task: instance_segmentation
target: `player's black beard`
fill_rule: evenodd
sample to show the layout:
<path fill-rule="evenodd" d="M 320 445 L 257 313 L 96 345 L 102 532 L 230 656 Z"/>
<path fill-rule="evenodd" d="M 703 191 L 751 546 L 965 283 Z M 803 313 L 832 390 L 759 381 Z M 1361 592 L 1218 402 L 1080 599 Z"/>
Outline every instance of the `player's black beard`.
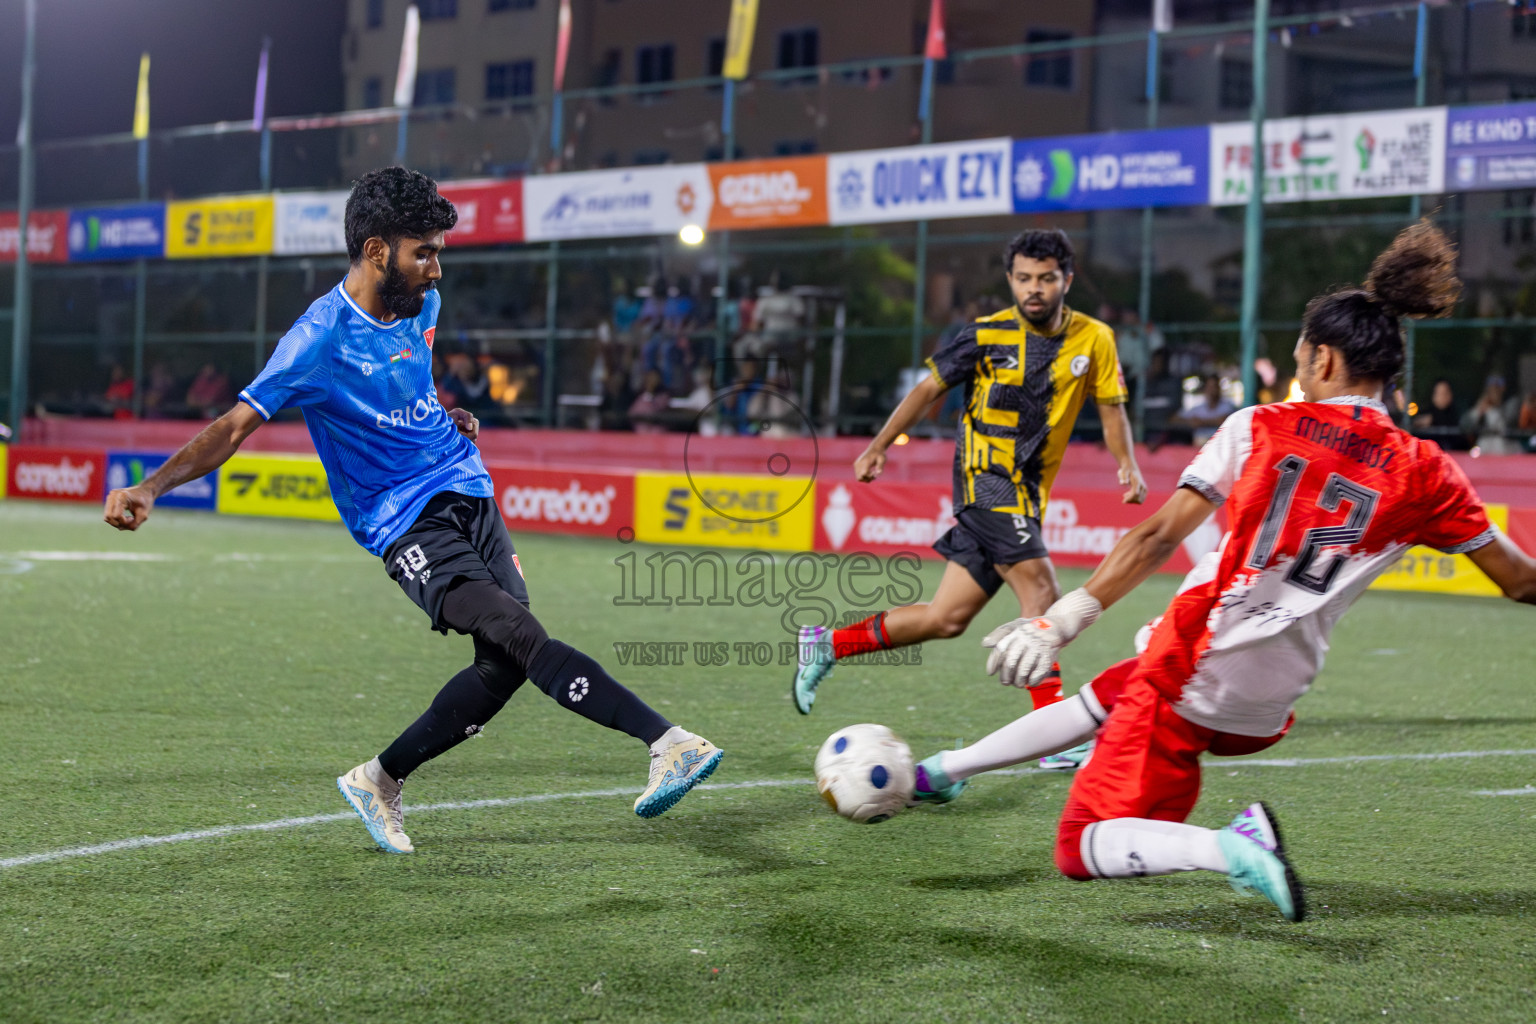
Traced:
<path fill-rule="evenodd" d="M 397 268 L 392 253 L 383 278 L 378 287 L 378 293 L 382 304 L 387 312 L 398 318 L 408 319 L 417 316 L 422 310 L 427 292 L 436 286 L 433 282 L 412 290 L 405 275 Z"/>
<path fill-rule="evenodd" d="M 1054 323 L 1062 307 L 1063 302 L 1059 301 L 1053 305 L 1047 305 L 1038 318 L 1030 316 L 1020 305 L 1020 313 L 1030 326 L 1042 333 L 1046 332 Z"/>

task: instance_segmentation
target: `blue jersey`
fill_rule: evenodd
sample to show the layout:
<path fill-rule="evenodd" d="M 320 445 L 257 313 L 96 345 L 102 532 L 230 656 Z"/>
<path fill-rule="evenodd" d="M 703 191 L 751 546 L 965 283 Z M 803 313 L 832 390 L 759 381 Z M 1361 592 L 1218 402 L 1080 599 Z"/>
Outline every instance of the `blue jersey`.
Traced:
<path fill-rule="evenodd" d="M 367 314 L 339 285 L 313 303 L 281 341 L 261 373 L 239 396 L 266 420 L 284 407 L 299 407 L 328 476 L 331 496 L 356 541 L 377 556 L 407 530 L 432 496 L 445 490 L 476 497 L 493 497 L 492 483 L 474 444 L 460 433 L 438 401 L 431 374 L 432 346 L 442 297 L 430 290 L 418 317 L 385 323 Z"/>

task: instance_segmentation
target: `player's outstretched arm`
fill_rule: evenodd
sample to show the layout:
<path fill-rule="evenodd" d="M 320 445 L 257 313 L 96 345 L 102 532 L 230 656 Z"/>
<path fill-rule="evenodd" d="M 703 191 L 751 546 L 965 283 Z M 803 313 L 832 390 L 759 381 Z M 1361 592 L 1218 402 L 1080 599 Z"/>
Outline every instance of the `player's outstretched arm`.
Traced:
<path fill-rule="evenodd" d="M 104 521 L 120 530 L 136 531 L 147 519 L 158 496 L 182 484 L 202 477 L 220 467 L 264 421 L 250 406 L 240 401 L 228 412 L 205 428 L 143 482 L 133 487 L 113 490 L 107 496 L 104 511 Z"/>
<path fill-rule="evenodd" d="M 891 415 L 881 430 L 855 462 L 854 466 L 857 479 L 861 482 L 871 482 L 880 476 L 886 460 L 885 452 L 898 436 L 906 432 L 916 423 L 931 404 L 944 394 L 947 388 L 929 374 L 908 393 Z"/>
<path fill-rule="evenodd" d="M 1501 532 L 1496 532 L 1492 542 L 1470 552 L 1468 556 L 1480 570 L 1499 586 L 1504 595 L 1518 602 L 1536 604 L 1536 561 Z"/>
<path fill-rule="evenodd" d="M 986 671 L 998 675 L 1002 683 L 1024 687 L 1033 685 L 1046 675 L 1061 649 L 1095 621 L 1105 608 L 1117 602 L 1164 565 L 1186 538 L 1211 515 L 1215 507 L 1203 494 L 1182 486 L 1156 513 L 1124 535 L 1083 587 L 1066 594 L 1039 618 L 1014 620 L 986 635 L 982 646 L 991 648 Z"/>
<path fill-rule="evenodd" d="M 1141 504 L 1145 500 L 1148 488 L 1136 462 L 1134 451 L 1134 437 L 1129 417 L 1124 403 L 1102 404 L 1097 405 L 1103 427 L 1105 442 L 1118 465 L 1118 482 L 1128 488 L 1122 498 L 1123 503 Z"/>

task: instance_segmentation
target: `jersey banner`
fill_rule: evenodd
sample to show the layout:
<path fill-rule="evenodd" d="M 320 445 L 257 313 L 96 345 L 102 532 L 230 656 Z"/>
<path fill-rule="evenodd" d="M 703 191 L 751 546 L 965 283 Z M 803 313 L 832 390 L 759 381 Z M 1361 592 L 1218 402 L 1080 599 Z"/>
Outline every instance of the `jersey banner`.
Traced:
<path fill-rule="evenodd" d="M 170 458 L 170 453 L 109 451 L 107 455 L 106 491 L 139 485 Z M 216 505 L 217 472 L 183 484 L 156 499 L 156 506 L 215 511 Z"/>
<path fill-rule="evenodd" d="M 802 157 L 731 162 L 707 165 L 715 196 L 707 226 L 712 230 L 766 228 L 826 225 L 828 218 L 826 190 L 827 160 L 825 156 Z"/>
<path fill-rule="evenodd" d="M 326 473 L 318 458 L 304 455 L 250 454 L 237 453 L 229 459 L 221 469 L 217 485 L 216 508 L 219 513 L 339 521 L 340 515 L 330 495 Z"/>
<path fill-rule="evenodd" d="M 60 263 L 68 260 L 67 236 L 69 221 L 68 210 L 36 210 L 28 215 L 28 259 L 33 262 Z M 0 212 L 0 263 L 10 263 L 16 260 L 19 243 L 19 218 L 15 211 Z"/>
<path fill-rule="evenodd" d="M 1479 570 L 1467 555 L 1449 555 L 1428 547 L 1414 546 L 1403 553 L 1399 561 L 1372 582 L 1370 589 L 1442 593 L 1497 597 L 1502 596 L 1501 590 Z M 1507 533 L 1510 523 L 1509 508 L 1505 505 L 1488 503 L 1484 506 L 1490 521 Z"/>
<path fill-rule="evenodd" d="M 967 142 L 834 154 L 827 158 L 827 184 L 830 224 L 837 225 L 1007 214 L 1014 210 L 1009 178 L 1012 167 L 1012 140 L 1005 137 Z"/>
<path fill-rule="evenodd" d="M 12 445 L 9 449 L 6 468 L 6 490 L 8 497 L 88 503 L 100 503 L 104 497 L 103 483 L 106 459 L 105 452 L 100 450 Z"/>
<path fill-rule="evenodd" d="M 637 540 L 659 544 L 682 544 L 715 547 L 740 547 L 792 551 L 810 550 L 813 538 L 814 485 L 812 477 L 784 477 L 708 474 L 681 474 L 642 472 L 635 476 L 635 533 Z"/>
<path fill-rule="evenodd" d="M 635 508 L 635 485 L 633 475 L 579 470 L 565 471 L 487 462 L 499 508 L 509 530 L 513 532 L 539 532 L 585 535 L 615 539 L 621 530 L 634 528 Z"/>
<path fill-rule="evenodd" d="M 272 194 L 263 195 L 213 198 L 169 203 L 166 208 L 166 257 L 174 259 L 269 254 L 273 248 L 274 201 Z"/>
<path fill-rule="evenodd" d="M 450 182 L 440 185 L 440 193 L 454 205 L 458 215 L 456 226 L 447 236 L 447 244 L 465 246 L 524 241 L 523 192 L 523 179 Z"/>
<path fill-rule="evenodd" d="M 344 211 L 349 192 L 344 191 L 278 193 L 274 200 L 273 252 L 280 255 L 320 254 L 345 252 Z"/>

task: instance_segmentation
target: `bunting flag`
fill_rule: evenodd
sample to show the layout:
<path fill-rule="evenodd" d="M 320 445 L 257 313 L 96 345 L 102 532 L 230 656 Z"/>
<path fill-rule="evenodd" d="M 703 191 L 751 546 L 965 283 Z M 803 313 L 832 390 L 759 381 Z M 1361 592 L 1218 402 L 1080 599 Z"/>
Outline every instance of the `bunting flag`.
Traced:
<path fill-rule="evenodd" d="M 270 38 L 264 38 L 258 65 L 253 112 L 253 131 L 261 131 L 265 123 L 265 113 L 269 63 L 269 55 L 271 44 Z"/>
<path fill-rule="evenodd" d="M 557 20 L 557 36 L 554 66 L 553 91 L 562 92 L 566 69 L 571 35 L 571 11 L 570 0 L 561 0 Z"/>
<path fill-rule="evenodd" d="M 1170 32 L 1173 28 L 1172 0 L 1153 0 L 1153 31 L 1160 33 Z"/>
<path fill-rule="evenodd" d="M 398 108 L 410 107 L 413 103 L 417 71 L 420 18 L 416 4 L 411 4 L 407 9 L 396 83 L 393 96 L 394 106 Z"/>
<path fill-rule="evenodd" d="M 927 34 L 924 52 L 925 59 L 936 60 L 943 60 L 947 58 L 947 42 L 945 29 L 943 0 L 931 0 Z"/>
<path fill-rule="evenodd" d="M 133 122 L 132 134 L 135 139 L 147 139 L 149 132 L 149 80 L 150 56 L 146 51 L 141 56 Z"/>
<path fill-rule="evenodd" d="M 724 77 L 739 80 L 745 79 L 748 74 L 758 8 L 758 0 L 732 0 L 722 72 Z"/>

